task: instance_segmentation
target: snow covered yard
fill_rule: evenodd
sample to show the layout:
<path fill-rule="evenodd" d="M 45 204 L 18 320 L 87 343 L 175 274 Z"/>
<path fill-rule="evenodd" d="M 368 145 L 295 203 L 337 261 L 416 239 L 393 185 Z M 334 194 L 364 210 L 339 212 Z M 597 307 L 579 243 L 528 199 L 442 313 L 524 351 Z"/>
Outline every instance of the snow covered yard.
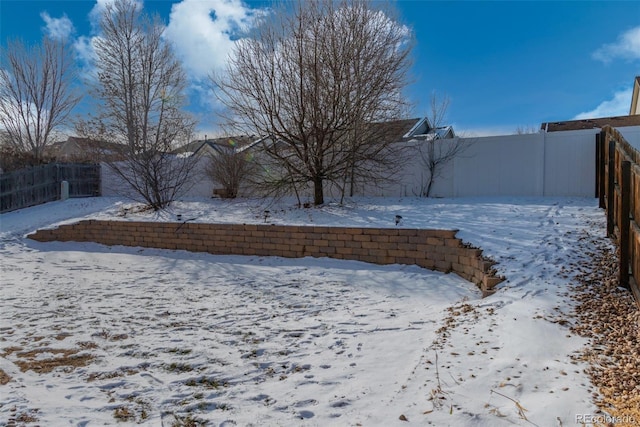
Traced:
<path fill-rule="evenodd" d="M 107 424 L 186 425 L 208 421 L 210 425 L 389 425 L 486 426 L 517 425 L 561 426 L 580 425 L 577 416 L 597 413 L 584 364 L 571 357 L 588 343 L 569 332 L 573 304 L 567 293 L 573 276 L 578 273 L 590 238 L 604 234 L 604 216 L 593 199 L 359 199 L 345 206 L 328 205 L 320 209 L 292 209 L 286 203 L 264 206 L 255 201 L 202 200 L 175 203 L 168 212 L 124 212 L 125 203 L 115 199 L 101 198 L 57 202 L 2 215 L 0 237 L 2 272 L 0 296 L 0 425 L 103 425 Z M 86 218 L 117 218 L 123 220 L 174 221 L 177 214 L 195 222 L 265 222 L 265 209 L 270 223 L 351 226 L 393 227 L 395 214 L 403 216 L 401 227 L 460 228 L 459 236 L 496 260 L 498 272 L 508 278 L 493 296 L 482 299 L 478 288 L 456 276 L 431 272 L 412 266 L 379 266 L 349 261 L 226 256 L 72 243 L 37 243 L 23 237 L 35 229 Z"/>

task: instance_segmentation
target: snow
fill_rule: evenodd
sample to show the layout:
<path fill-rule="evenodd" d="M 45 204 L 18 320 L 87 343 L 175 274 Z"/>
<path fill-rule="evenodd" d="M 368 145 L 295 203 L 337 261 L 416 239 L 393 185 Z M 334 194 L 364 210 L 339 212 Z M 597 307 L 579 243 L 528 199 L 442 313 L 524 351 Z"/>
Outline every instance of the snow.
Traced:
<path fill-rule="evenodd" d="M 573 303 L 568 295 L 572 274 L 567 268 L 583 261 L 581 246 L 604 232 L 604 215 L 594 199 L 560 198 L 391 199 L 385 198 L 354 199 L 345 205 L 329 204 L 321 208 L 296 209 L 288 199 L 267 204 L 257 200 L 193 200 L 176 202 L 165 212 L 137 212 L 132 204 L 115 198 L 90 198 L 51 203 L 0 215 L 0 369 L 13 379 L 0 387 L 0 425 L 31 415 L 39 425 L 171 425 L 199 420 L 214 425 L 365 425 L 504 426 L 510 425 L 577 426 L 576 415 L 596 413 L 584 365 L 571 357 L 588 343 L 568 331 Z M 496 270 L 507 278 L 493 295 L 482 299 L 478 288 L 458 277 L 407 266 L 379 266 L 359 262 L 314 258 L 290 259 L 250 256 L 225 256 L 69 242 L 40 243 L 24 238 L 35 229 L 91 218 L 144 221 L 175 221 L 178 214 L 191 221 L 382 227 L 395 227 L 395 214 L 403 217 L 400 227 L 459 229 L 458 235 L 497 261 Z M 55 349 L 74 350 L 89 361 L 37 373 L 39 362 L 62 357 Z M 32 368 L 21 372 L 20 363 L 27 360 Z"/>

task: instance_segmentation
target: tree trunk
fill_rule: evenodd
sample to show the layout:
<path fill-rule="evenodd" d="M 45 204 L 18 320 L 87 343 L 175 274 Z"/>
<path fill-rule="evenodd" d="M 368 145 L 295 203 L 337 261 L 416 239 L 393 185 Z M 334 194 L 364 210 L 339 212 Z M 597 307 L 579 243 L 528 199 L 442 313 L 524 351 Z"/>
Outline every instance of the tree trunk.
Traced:
<path fill-rule="evenodd" d="M 426 190 L 424 190 L 423 197 L 427 197 L 427 198 L 431 196 L 431 193 L 432 187 L 434 183 L 436 175 L 439 173 L 439 164 L 433 161 L 428 164 L 429 178 L 427 183 Z"/>
<path fill-rule="evenodd" d="M 315 177 L 313 181 L 314 187 L 314 205 L 318 206 L 323 204 L 324 202 L 323 185 L 323 179 L 319 177 Z"/>
<path fill-rule="evenodd" d="M 425 197 L 430 197 L 432 187 L 433 183 L 434 180 L 432 175 L 430 175 L 426 189 L 425 193 L 422 195 Z"/>
<path fill-rule="evenodd" d="M 349 194 L 351 198 L 352 197 L 354 196 L 355 188 L 354 184 L 355 176 L 355 163 L 352 159 L 351 163 L 350 184 L 350 190 Z"/>

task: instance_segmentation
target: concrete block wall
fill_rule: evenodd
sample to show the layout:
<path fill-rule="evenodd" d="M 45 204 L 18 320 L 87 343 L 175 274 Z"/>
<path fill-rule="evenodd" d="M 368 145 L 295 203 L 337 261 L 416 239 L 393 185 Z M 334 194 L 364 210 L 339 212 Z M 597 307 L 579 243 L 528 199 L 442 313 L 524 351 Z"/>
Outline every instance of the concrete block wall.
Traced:
<path fill-rule="evenodd" d="M 504 279 L 496 275 L 492 267 L 494 262 L 484 257 L 481 250 L 464 243 L 456 235 L 456 230 L 437 230 L 390 228 L 373 228 L 247 224 L 175 223 L 163 222 L 141 222 L 86 220 L 74 224 L 62 225 L 55 229 L 39 230 L 27 237 L 40 242 L 63 241 L 94 242 L 110 246 L 117 245 L 203 252 L 214 254 L 272 256 L 296 258 L 310 256 L 362 261 L 378 264 L 401 264 L 414 265 L 447 273 L 453 272 L 476 284 L 486 293 Z"/>

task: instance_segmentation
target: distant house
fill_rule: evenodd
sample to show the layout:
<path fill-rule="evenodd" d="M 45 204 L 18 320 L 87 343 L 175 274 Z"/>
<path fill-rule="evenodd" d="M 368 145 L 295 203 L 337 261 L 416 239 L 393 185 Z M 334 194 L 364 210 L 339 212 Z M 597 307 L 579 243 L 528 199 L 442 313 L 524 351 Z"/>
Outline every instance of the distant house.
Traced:
<path fill-rule="evenodd" d="M 631 104 L 630 109 L 630 115 L 640 115 L 640 76 L 636 76 L 635 79 L 633 88 Z"/>
<path fill-rule="evenodd" d="M 207 159 L 220 153 L 224 150 L 231 148 L 239 153 L 247 151 L 257 164 L 264 165 L 270 170 L 274 170 L 272 160 L 264 152 L 265 147 L 274 144 L 281 144 L 284 150 L 288 150 L 288 145 L 270 136 L 262 137 L 251 135 L 239 135 L 195 140 L 171 152 L 179 156 L 195 156 L 203 160 L 198 162 L 199 174 L 201 178 L 192 194 L 205 195 L 211 194 L 211 185 L 214 185 L 213 193 L 217 195 L 220 189 L 206 177 Z M 452 126 L 433 127 L 427 118 L 411 118 L 371 123 L 365 128 L 360 131 L 373 141 L 383 141 L 389 143 L 398 143 L 402 147 L 413 148 L 426 141 L 455 138 L 456 136 Z M 367 190 L 363 189 L 361 193 L 366 194 Z"/>
<path fill-rule="evenodd" d="M 640 145 L 640 76 L 635 76 L 629 115 L 575 120 L 542 123 L 541 130 L 545 132 L 573 131 L 588 130 L 596 130 L 608 125 L 618 129 L 622 133 L 625 138 L 629 138 L 632 145 L 637 139 L 637 144 Z"/>
<path fill-rule="evenodd" d="M 122 157 L 120 153 L 122 147 L 118 144 L 95 140 L 88 138 L 75 137 L 71 136 L 65 141 L 57 142 L 47 147 L 47 153 L 61 162 L 87 162 L 98 163 L 102 161 L 108 161 L 117 160 Z"/>
<path fill-rule="evenodd" d="M 218 154 L 222 149 L 232 148 L 238 151 L 242 151 L 258 144 L 262 141 L 262 138 L 258 138 L 254 136 L 230 136 L 232 137 L 207 138 L 193 141 L 173 151 L 172 154 L 183 155 L 189 155 L 203 157 Z"/>
<path fill-rule="evenodd" d="M 566 132 L 574 135 L 586 133 L 587 134 L 594 134 L 600 131 L 603 126 L 609 125 L 617 129 L 630 144 L 637 149 L 640 149 L 640 114 L 636 115 L 609 117 L 590 119 L 543 123 L 541 128 L 544 132 L 553 133 Z"/>
<path fill-rule="evenodd" d="M 617 129 L 627 141 L 635 148 L 640 150 L 640 115 L 635 115 L 631 116 L 620 116 L 559 122 L 543 123 L 541 128 L 546 132 L 553 133 L 566 132 L 574 135 L 586 133 L 587 134 L 594 134 L 600 131 L 603 126 L 609 125 Z"/>
<path fill-rule="evenodd" d="M 401 138 L 406 139 L 419 139 L 423 138 L 438 139 L 444 139 L 455 138 L 456 136 L 452 126 L 433 127 L 430 123 L 427 117 L 419 119 L 411 119 L 400 122 L 414 123 L 413 127 Z"/>
<path fill-rule="evenodd" d="M 640 115 L 631 115 L 627 116 L 621 116 L 587 119 L 543 123 L 540 128 L 546 132 L 570 131 L 574 130 L 597 129 L 601 128 L 606 125 L 609 125 L 616 128 L 625 127 L 640 126 Z"/>
<path fill-rule="evenodd" d="M 565 121 L 542 123 L 541 128 L 542 132 L 556 132 L 573 131 L 573 133 L 597 133 L 604 125 L 609 125 L 617 129 L 629 143 L 637 149 L 640 149 L 640 76 L 634 78 L 634 84 L 629 115 Z"/>
<path fill-rule="evenodd" d="M 382 138 L 389 142 L 405 142 L 411 140 L 442 139 L 452 138 L 456 136 L 452 126 L 432 127 L 427 118 L 413 118 L 371 123 L 367 133 L 376 138 Z M 258 149 L 263 142 L 272 144 L 272 139 L 268 137 L 262 137 L 242 135 L 238 136 L 219 137 L 211 139 L 207 138 L 189 143 L 172 152 L 173 154 L 184 155 L 204 156 L 218 154 L 221 150 L 231 147 L 238 151 L 253 149 Z"/>

